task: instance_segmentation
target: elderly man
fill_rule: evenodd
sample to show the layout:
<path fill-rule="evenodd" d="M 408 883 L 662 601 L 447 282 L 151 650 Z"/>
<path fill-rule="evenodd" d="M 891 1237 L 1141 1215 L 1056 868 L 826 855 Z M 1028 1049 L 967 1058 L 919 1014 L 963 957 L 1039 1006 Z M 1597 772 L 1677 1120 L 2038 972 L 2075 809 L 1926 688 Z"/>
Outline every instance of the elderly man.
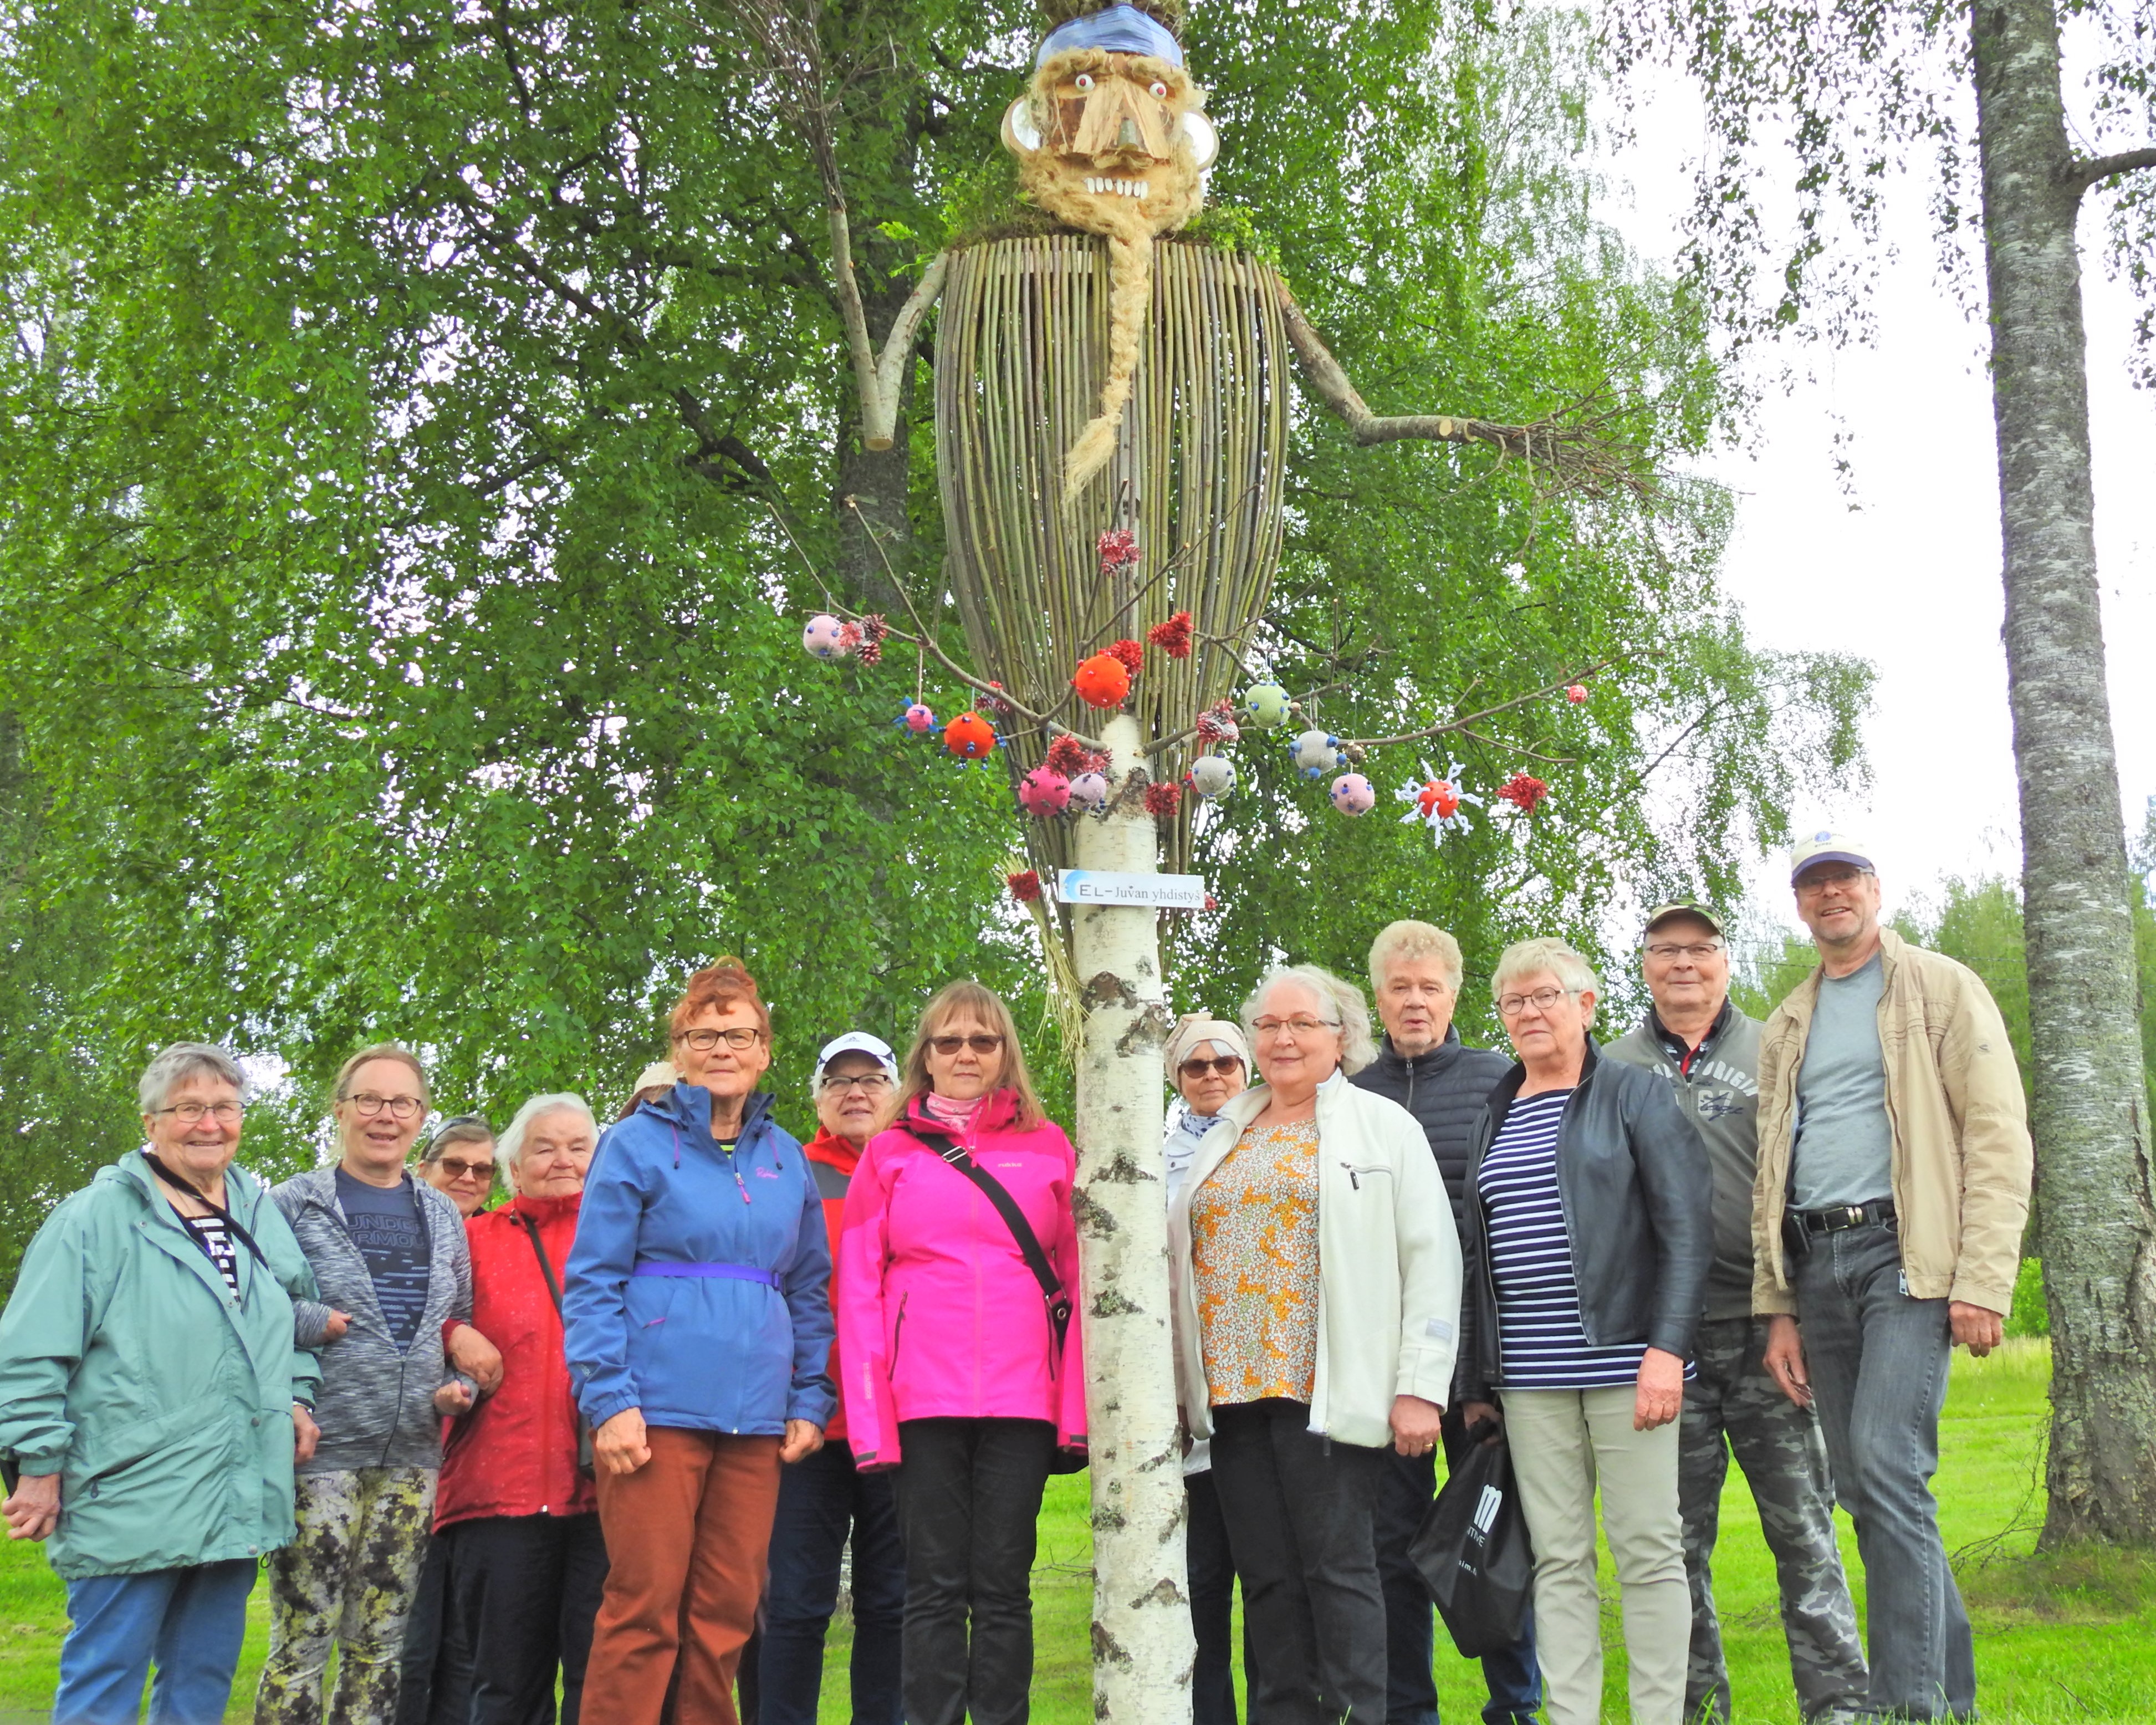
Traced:
<path fill-rule="evenodd" d="M 1713 1181 L 1713 1261 L 1680 1426 L 1679 1491 L 1692 1622 L 1683 1716 L 1688 1722 L 1729 1720 L 1730 1690 L 1712 1589 L 1711 1563 L 1729 1454 L 1732 1449 L 1759 1510 L 1763 1532 L 1776 1561 L 1783 1621 L 1799 1707 L 1805 1720 L 1845 1719 L 1864 1703 L 1867 1673 L 1832 1523 L 1832 1496 L 1823 1443 L 1811 1411 L 1784 1399 L 1764 1362 L 1768 1322 L 1753 1317 L 1752 1205 L 1755 1173 L 1759 1025 L 1728 1001 L 1729 960 L 1720 922 L 1697 905 L 1666 905 L 1650 913 L 1643 934 L 1643 974 L 1653 1004 L 1642 1024 L 1607 1048 L 1607 1057 L 1660 1074 L 1691 1117 L 1707 1149 Z"/>
<path fill-rule="evenodd" d="M 1814 935 L 1821 963 L 1769 1017 L 1762 1036 L 1758 1169 L 1753 1199 L 1754 1311 L 1772 1316 L 1764 1361 L 1793 1403 L 1817 1407 L 1839 1498 L 1853 1517 L 1867 1581 L 1870 1677 L 1864 1715 L 1919 1718 L 1969 1717 L 1976 1689 L 1970 1628 L 1940 1536 L 1930 1483 L 1953 1346 L 1982 1356 L 1999 1343 L 2011 1301 L 2033 1167 L 2022 1087 L 2001 1017 L 1980 979 L 1957 962 L 1909 945 L 1880 925 L 1881 891 L 1868 846 L 1845 834 L 1820 829 L 1794 848 L 1790 865 L 1798 913 Z"/>
<path fill-rule="evenodd" d="M 1465 1045 L 1452 1022 L 1463 973 L 1460 948 L 1453 936 L 1426 922 L 1399 920 L 1380 931 L 1369 952 L 1369 976 L 1384 1034 L 1378 1058 L 1350 1081 L 1406 1107 L 1424 1132 L 1459 1227 L 1464 1178 L 1473 1129 L 1490 1093 L 1510 1068 L 1503 1055 Z M 1375 1522 L 1378 1560 L 1385 1597 L 1388 1642 L 1388 1725 L 1438 1725 L 1437 1697 L 1432 1677 L 1433 1633 L 1431 1599 L 1407 1550 L 1430 1506 L 1436 1485 L 1433 1455 L 1388 1455 Z M 1541 1700 L 1531 1626 L 1515 1646 L 1482 1660 L 1489 1699 L 1481 1716 L 1490 1725 L 1510 1725 L 1531 1717 Z M 1466 1419 L 1456 1405 L 1445 1409 L 1441 1438 L 1450 1467 L 1465 1448 Z"/>

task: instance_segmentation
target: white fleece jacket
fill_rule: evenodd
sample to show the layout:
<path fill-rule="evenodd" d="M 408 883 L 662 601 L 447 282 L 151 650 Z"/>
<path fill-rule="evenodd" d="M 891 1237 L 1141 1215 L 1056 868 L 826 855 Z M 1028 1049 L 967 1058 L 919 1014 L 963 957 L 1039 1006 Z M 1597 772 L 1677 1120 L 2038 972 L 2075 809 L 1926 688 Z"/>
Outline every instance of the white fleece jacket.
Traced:
<path fill-rule="evenodd" d="M 1317 1364 L 1309 1429 L 1342 1443 L 1376 1448 L 1391 1442 L 1390 1414 L 1395 1396 L 1409 1394 L 1442 1406 L 1449 1396 L 1456 1349 L 1462 1283 L 1461 1257 L 1450 1207 L 1424 1135 L 1410 1113 L 1395 1103 L 1353 1086 L 1337 1071 L 1317 1092 L 1319 1286 Z M 1210 1414 L 1192 1260 L 1191 1200 L 1270 1099 L 1269 1088 L 1260 1085 L 1233 1099 L 1198 1146 L 1190 1173 L 1170 1205 L 1169 1228 L 1178 1397 L 1193 1440 L 1210 1436 Z"/>

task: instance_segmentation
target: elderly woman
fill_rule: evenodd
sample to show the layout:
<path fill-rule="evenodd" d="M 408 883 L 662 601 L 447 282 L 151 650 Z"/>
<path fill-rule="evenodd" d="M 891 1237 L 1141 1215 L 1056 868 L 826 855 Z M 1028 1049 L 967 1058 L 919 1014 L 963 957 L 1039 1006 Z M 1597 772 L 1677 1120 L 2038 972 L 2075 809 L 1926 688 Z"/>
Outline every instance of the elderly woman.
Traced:
<path fill-rule="evenodd" d="M 501 1390 L 456 1421 L 444 1455 L 436 1501 L 435 1534 L 448 1553 L 450 1612 L 470 1651 L 473 1677 L 463 1725 L 551 1725 L 559 1676 L 562 1725 L 575 1725 L 608 1560 L 563 1347 L 561 1276 L 575 1239 L 584 1184 L 598 1137 L 596 1120 L 581 1096 L 560 1092 L 534 1096 L 521 1107 L 501 1137 L 499 1151 L 514 1195 L 505 1206 L 469 1220 L 475 1325 L 499 1343 L 506 1368 Z"/>
<path fill-rule="evenodd" d="M 1075 1153 L 1065 1133 L 1043 1114 L 1008 1007 L 993 991 L 970 979 L 946 986 L 925 1007 L 903 1068 L 893 1125 L 870 1139 L 850 1183 L 843 1219 L 838 1287 L 847 1430 L 859 1466 L 893 1469 L 906 1570 L 902 1681 L 908 1725 L 1017 1725 L 1026 1718 L 1033 1655 L 1029 1581 L 1042 1491 L 1060 1450 L 1075 1455 L 1085 1444 L 1085 1384 L 1078 1324 L 1079 1255 L 1074 1211 Z"/>
<path fill-rule="evenodd" d="M 1194 1442 L 1185 1457 L 1187 1567 L 1196 1655 L 1192 1679 L 1194 1725 L 1236 1725 L 1237 1711 L 1232 1671 L 1234 1571 L 1224 1519 L 1210 1471 L 1209 1442 Z M 1168 1073 L 1178 1092 L 1163 1147 L 1167 1197 L 1171 1204 L 1185 1183 L 1199 1142 L 1216 1122 L 1224 1106 L 1250 1084 L 1249 1050 L 1240 1026 L 1199 1012 L 1186 1015 L 1178 1022 L 1166 1048 Z M 1246 1686 L 1255 1677 L 1255 1658 L 1245 1658 Z"/>
<path fill-rule="evenodd" d="M 234 1164 L 243 1121 L 243 1075 L 228 1053 L 204 1044 L 177 1044 L 156 1056 L 138 1086 L 146 1147 L 128 1153 L 54 1210 L 28 1248 L 0 1326 L 0 1450 L 16 1458 L 21 1477 L 3 1506 L 11 1538 L 50 1541 L 51 1563 L 67 1584 L 69 1620 L 51 1717 L 69 1725 L 107 1725 L 136 1717 L 153 1662 L 151 1717 L 177 1725 L 213 1725 L 224 1717 L 259 1557 L 292 1539 L 293 1469 L 315 1446 L 316 1358 L 295 1346 L 295 1301 L 314 1298 L 314 1279 L 290 1230 L 257 1179 Z"/>
<path fill-rule="evenodd" d="M 1211 1437 L 1212 1469 L 1258 1664 L 1251 1715 L 1262 1721 L 1383 1725 L 1387 1698 L 1385 1614 L 1372 1542 L 1385 1445 L 1405 1455 L 1433 1450 L 1453 1370 L 1461 1265 L 1456 1235 L 1423 1132 L 1406 1111 L 1347 1081 L 1374 1056 L 1367 1007 L 1355 988 L 1315 966 L 1294 966 L 1269 974 L 1244 1006 L 1244 1025 L 1262 1083 L 1225 1102 L 1169 1209 L 1178 1392 L 1191 1437 Z"/>
<path fill-rule="evenodd" d="M 1536 1558 L 1533 1610 L 1549 1718 L 1558 1725 L 1590 1725 L 1599 1717 L 1603 1690 L 1595 1547 L 1595 1492 L 1622 1590 L 1631 1714 L 1637 1725 L 1676 1725 L 1682 1716 L 1691 1618 L 1678 1504 L 1678 1416 L 1712 1252 L 1712 1174 L 1703 1145 L 1665 1081 L 1651 1071 L 1600 1060 L 1590 1036 L 1598 991 L 1593 969 L 1561 941 L 1537 938 L 1507 947 L 1492 978 L 1496 1005 L 1518 1060 L 1492 1092 L 1471 1142 L 1464 1210 L 1471 1274 L 1458 1393 L 1468 1418 L 1491 1412 L 1493 1389 L 1510 1432 L 1513 1468 Z"/>
<path fill-rule="evenodd" d="M 295 1540 L 270 1558 L 271 1639 L 255 1702 L 256 1725 L 316 1725 L 322 1718 L 324 1674 L 333 1646 L 340 1656 L 331 1709 L 338 1719 L 389 1720 L 398 1703 L 406 1620 L 424 1558 L 440 1452 L 441 1415 L 459 1412 L 500 1380 L 500 1356 L 471 1325 L 470 1260 L 462 1220 L 453 1204 L 405 1165 L 428 1108 L 427 1081 L 416 1055 L 393 1044 L 358 1051 L 341 1067 L 331 1092 L 338 1162 L 287 1180 L 270 1193 L 309 1261 L 326 1304 L 300 1308 L 300 1337 L 326 1337 L 318 1414 L 323 1438 L 298 1472 Z"/>
<path fill-rule="evenodd" d="M 428 1138 L 417 1164 L 418 1176 L 449 1199 L 460 1216 L 468 1219 L 483 1209 L 492 1194 L 497 1155 L 494 1132 L 484 1116 L 472 1114 L 455 1117 L 442 1122 Z"/>
<path fill-rule="evenodd" d="M 830 1260 L 818 1190 L 799 1145 L 772 1117 L 772 1098 L 756 1086 L 771 1062 L 770 1019 L 754 980 L 737 958 L 696 973 L 670 1018 L 678 1086 L 611 1127 L 585 1193 L 565 1285 L 567 1357 L 583 1415 L 594 1426 L 598 1508 L 612 1561 L 585 1678 L 585 1707 L 606 1725 L 656 1725 L 663 1714 L 711 1725 L 736 1725 L 732 1683 L 755 1615 L 783 1466 L 817 1450 L 835 1399 L 826 1373 L 834 1329 L 829 1296 Z"/>

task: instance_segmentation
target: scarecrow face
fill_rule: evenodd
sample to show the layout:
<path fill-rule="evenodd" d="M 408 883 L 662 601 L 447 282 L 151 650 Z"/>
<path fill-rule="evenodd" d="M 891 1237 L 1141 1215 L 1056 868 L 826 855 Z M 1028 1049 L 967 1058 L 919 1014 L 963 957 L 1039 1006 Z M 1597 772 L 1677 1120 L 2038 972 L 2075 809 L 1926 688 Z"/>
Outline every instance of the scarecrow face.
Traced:
<path fill-rule="evenodd" d="M 1037 70 L 1026 96 L 1013 105 L 1003 122 L 1003 141 L 1019 159 L 1021 185 L 1040 206 L 1082 230 L 1107 234 L 1160 234 L 1178 230 L 1196 213 L 1204 196 L 1200 176 L 1217 155 L 1217 137 L 1202 108 L 1204 94 L 1179 68 L 1149 55 L 1080 49 L 1052 55 Z"/>

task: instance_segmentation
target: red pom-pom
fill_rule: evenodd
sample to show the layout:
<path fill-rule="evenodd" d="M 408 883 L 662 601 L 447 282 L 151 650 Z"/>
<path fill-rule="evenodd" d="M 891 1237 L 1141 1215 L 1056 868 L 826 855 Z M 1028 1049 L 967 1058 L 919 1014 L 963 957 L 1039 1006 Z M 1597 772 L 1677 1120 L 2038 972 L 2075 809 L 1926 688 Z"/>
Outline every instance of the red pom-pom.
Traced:
<path fill-rule="evenodd" d="M 1576 705 L 1584 703 L 1589 699 L 1589 690 L 1583 685 L 1575 683 L 1568 686 L 1564 692 L 1568 703 Z"/>
<path fill-rule="evenodd" d="M 1103 773 L 1110 763 L 1106 752 L 1091 749 L 1076 737 L 1067 732 L 1059 735 L 1047 749 L 1045 765 L 1067 778 L 1075 778 L 1086 773 Z"/>
<path fill-rule="evenodd" d="M 1071 681 L 1081 698 L 1089 705 L 1101 711 L 1119 708 L 1129 693 L 1131 673 L 1122 660 L 1112 653 L 1103 652 L 1081 661 Z"/>
<path fill-rule="evenodd" d="M 1158 647 L 1169 658 L 1178 660 L 1188 658 L 1192 651 L 1194 629 L 1191 613 L 1179 610 L 1166 621 L 1154 625 L 1147 631 L 1147 640 Z"/>
<path fill-rule="evenodd" d="M 1006 878 L 1009 890 L 1013 899 L 1020 903 L 1034 903 L 1042 898 L 1042 886 L 1038 871 L 1029 870 L 1009 874 Z"/>
<path fill-rule="evenodd" d="M 969 761 L 983 757 L 993 750 L 997 741 L 992 726 L 977 712 L 967 711 L 952 720 L 943 730 L 943 742 L 947 752 L 958 758 Z"/>
<path fill-rule="evenodd" d="M 1200 742 L 1209 744 L 1236 741 L 1240 736 L 1240 726 L 1235 717 L 1235 709 L 1233 701 L 1224 697 L 1199 715 L 1194 729 Z"/>
<path fill-rule="evenodd" d="M 1122 664 L 1131 677 L 1139 675 L 1143 661 L 1143 646 L 1134 639 L 1124 639 L 1112 643 L 1104 650 Z"/>
<path fill-rule="evenodd" d="M 1544 781 L 1523 773 L 1518 773 L 1496 790 L 1497 796 L 1514 804 L 1523 813 L 1532 814 L 1548 793 L 1548 786 Z"/>
<path fill-rule="evenodd" d="M 1003 685 L 992 681 L 988 687 L 993 693 L 983 693 L 978 696 L 977 704 L 978 710 L 993 719 L 1006 721 L 1014 716 L 1014 709 L 1003 691 Z"/>
<path fill-rule="evenodd" d="M 1104 531 L 1096 541 L 1101 571 L 1103 575 L 1113 575 L 1137 562 L 1140 555 L 1134 533 L 1126 529 Z"/>
<path fill-rule="evenodd" d="M 1157 819 L 1167 818 L 1175 813 L 1183 795 L 1183 785 L 1174 782 L 1158 782 L 1147 786 L 1144 794 L 1144 805 L 1147 813 Z"/>

